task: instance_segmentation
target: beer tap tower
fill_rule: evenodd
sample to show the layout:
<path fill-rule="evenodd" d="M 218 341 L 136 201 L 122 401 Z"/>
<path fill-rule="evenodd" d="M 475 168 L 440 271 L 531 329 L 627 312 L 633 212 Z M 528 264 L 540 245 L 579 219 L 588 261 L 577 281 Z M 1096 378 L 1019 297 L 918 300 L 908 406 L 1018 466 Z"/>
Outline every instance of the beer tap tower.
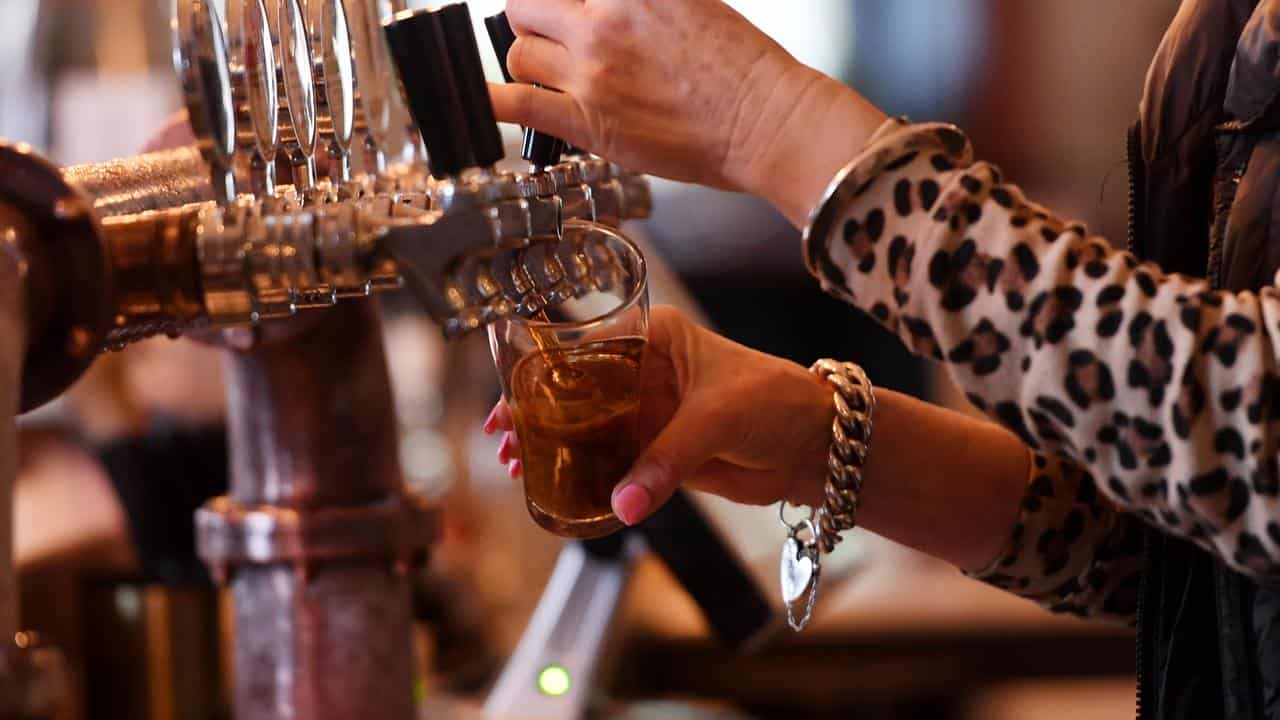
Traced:
<path fill-rule="evenodd" d="M 438 525 L 435 511 L 405 490 L 396 461 L 394 421 L 377 305 L 369 296 L 409 284 L 448 337 L 458 337 L 509 313 L 540 308 L 609 275 L 609 256 L 563 241 L 562 227 L 572 219 L 611 222 L 648 214 L 645 182 L 596 159 L 577 159 L 561 184 L 491 171 L 502 152 L 465 4 L 395 16 L 383 32 L 372 0 L 229 0 L 225 23 L 209 0 L 174 0 L 174 55 L 197 145 L 100 165 L 58 169 L 22 145 L 0 144 L 0 557 L 0 638 L 20 637 L 8 541 L 15 452 L 13 417 L 57 397 L 98 355 L 155 335 L 199 334 L 226 347 L 232 473 L 229 496 L 212 501 L 197 517 L 198 547 L 217 578 L 230 586 L 236 617 L 235 704 L 238 720 L 382 718 L 408 720 L 414 713 L 408 570 L 424 561 Z M 385 39 L 400 45 L 396 63 L 431 157 L 431 168 L 399 162 L 398 138 L 407 120 Z M 24 655 L 16 649 L 0 662 L 0 717 L 39 716 L 26 700 Z"/>
<path fill-rule="evenodd" d="M 0 718 L 43 718 L 39 664 L 19 626 L 9 541 L 17 414 L 39 407 L 67 389 L 99 355 L 157 335 L 200 337 L 226 350 L 231 491 L 199 511 L 196 523 L 199 553 L 230 591 L 235 614 L 234 701 L 237 720 L 345 720 L 360 716 L 406 720 L 414 715 L 409 571 L 424 562 L 438 527 L 437 512 L 405 489 L 396 460 L 394 419 L 376 294 L 408 287 L 448 338 L 463 336 L 513 312 L 527 315 L 615 280 L 619 260 L 574 228 L 585 221 L 613 226 L 650 213 L 646 180 L 592 157 L 530 130 L 526 137 L 527 174 L 498 172 L 503 153 L 466 4 L 378 17 L 378 0 L 228 0 L 225 20 L 208 0 L 173 0 L 174 56 L 196 145 L 108 163 L 59 169 L 24 146 L 0 142 L 0 637 L 21 641 L 0 652 Z M 490 716 L 576 717 L 627 573 L 630 542 L 621 535 L 606 543 L 567 546 L 532 624 L 486 708 Z M 739 562 L 682 495 L 638 531 L 700 603 L 720 638 L 740 648 L 759 636 L 773 615 Z M 553 650 L 568 651 L 580 685 L 558 704 L 534 703 L 535 673 Z"/>

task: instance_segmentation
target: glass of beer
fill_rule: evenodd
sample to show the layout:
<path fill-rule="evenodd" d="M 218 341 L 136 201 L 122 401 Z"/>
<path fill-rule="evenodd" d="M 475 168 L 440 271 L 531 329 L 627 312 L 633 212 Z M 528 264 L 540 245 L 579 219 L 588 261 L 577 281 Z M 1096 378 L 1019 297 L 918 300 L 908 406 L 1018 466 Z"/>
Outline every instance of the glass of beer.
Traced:
<path fill-rule="evenodd" d="M 577 282 L 561 285 L 544 310 L 529 317 L 516 315 L 489 326 L 490 345 L 520 443 L 527 508 L 537 523 L 554 534 L 574 538 L 592 538 L 609 534 L 624 526 L 611 509 L 611 493 L 642 451 L 637 434 L 642 362 L 648 331 L 648 292 L 644 258 L 632 241 L 594 222 L 569 221 L 554 253 L 565 276 L 576 271 Z"/>

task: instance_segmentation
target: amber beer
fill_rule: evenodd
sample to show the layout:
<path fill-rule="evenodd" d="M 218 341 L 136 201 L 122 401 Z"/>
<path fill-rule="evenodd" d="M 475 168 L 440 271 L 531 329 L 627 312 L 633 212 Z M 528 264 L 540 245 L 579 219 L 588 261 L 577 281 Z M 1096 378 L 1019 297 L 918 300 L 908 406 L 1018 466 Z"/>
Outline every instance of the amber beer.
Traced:
<path fill-rule="evenodd" d="M 514 421 L 520 442 L 526 496 L 530 513 L 541 526 L 558 535 L 576 538 L 599 537 L 623 527 L 611 508 L 611 495 L 616 484 L 624 477 L 640 452 L 637 431 L 644 338 L 624 337 L 570 347 L 541 349 L 518 360 L 511 373 L 510 388 Z"/>

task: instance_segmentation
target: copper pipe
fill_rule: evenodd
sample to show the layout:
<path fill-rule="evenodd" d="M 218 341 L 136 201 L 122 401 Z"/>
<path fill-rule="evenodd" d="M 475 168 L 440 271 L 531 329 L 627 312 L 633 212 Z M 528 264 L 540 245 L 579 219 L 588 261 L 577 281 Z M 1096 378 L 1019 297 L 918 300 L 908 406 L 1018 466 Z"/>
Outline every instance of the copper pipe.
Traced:
<path fill-rule="evenodd" d="M 100 218 L 111 216 L 166 209 L 214 199 L 209 168 L 196 147 L 187 147 L 145 154 L 140 156 L 102 163 L 69 167 L 63 171 L 64 180 L 92 200 L 94 210 Z"/>
<path fill-rule="evenodd" d="M 187 147 L 103 163 L 58 169 L 24 145 L 0 142 L 0 201 L 23 215 L 30 228 L 27 236 L 32 272 L 47 271 L 27 283 L 29 290 L 45 294 L 28 305 L 31 344 L 23 390 L 22 410 L 32 410 L 60 393 L 85 370 L 100 347 L 119 347 L 158 333 L 178 334 L 202 313 L 191 224 L 196 206 L 213 198 L 208 169 L 197 148 Z"/>
<path fill-rule="evenodd" d="M 161 333 L 176 337 L 191 327 L 192 323 L 206 314 L 199 281 L 199 262 L 194 229 L 198 221 L 199 206 L 186 206 L 181 208 L 110 217 L 101 223 L 111 261 L 113 288 L 113 325 L 104 344 L 111 349 L 120 349 L 133 342 Z"/>
<path fill-rule="evenodd" d="M 410 591 L 403 548 L 425 552 L 426 535 L 397 549 L 395 540 L 428 528 L 413 519 L 370 544 L 367 538 L 396 523 L 370 519 L 387 508 L 407 505 L 396 453 L 396 427 L 376 302 L 343 304 L 310 318 L 267 328 L 290 333 L 286 342 L 265 342 L 249 352 L 227 352 L 232 477 L 230 496 L 201 511 L 199 532 L 202 556 L 213 561 L 216 576 L 230 576 L 236 616 L 236 716 L 238 720 L 346 720 L 359 717 L 408 720 L 414 716 Z M 280 527 L 246 541 L 264 523 Z M 250 513 L 260 522 L 235 522 Z M 352 535 L 345 530 L 358 525 L 364 529 Z"/>

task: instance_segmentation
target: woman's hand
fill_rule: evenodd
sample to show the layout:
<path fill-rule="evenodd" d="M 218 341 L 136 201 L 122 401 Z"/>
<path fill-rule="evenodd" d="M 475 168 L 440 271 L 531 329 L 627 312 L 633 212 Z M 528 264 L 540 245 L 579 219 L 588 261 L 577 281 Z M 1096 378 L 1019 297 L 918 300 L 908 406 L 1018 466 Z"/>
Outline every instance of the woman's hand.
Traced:
<path fill-rule="evenodd" d="M 495 85 L 490 88 L 498 119 L 541 129 L 637 171 L 760 195 L 770 200 L 799 225 L 837 170 L 853 158 L 885 116 L 849 88 L 803 65 L 720 0 L 509 0 L 506 11 L 519 37 L 508 57 L 509 69 L 518 80 L 564 91 L 559 93 L 526 85 Z"/>
<path fill-rule="evenodd" d="M 613 509 L 626 524 L 640 523 L 683 485 L 747 504 L 768 504 L 783 499 L 813 507 L 822 502 L 834 410 L 832 390 L 799 365 L 746 348 L 699 327 L 671 308 L 654 308 L 651 318 L 641 409 L 642 439 L 653 439 L 612 495 Z M 1001 426 L 931 405 L 883 388 L 878 388 L 871 452 L 864 470 L 864 489 L 858 518 L 860 526 L 973 571 L 985 568 L 1007 542 L 1019 513 L 1029 474 L 1029 454 L 1019 439 Z M 500 402 L 484 425 L 486 432 L 507 431 L 498 458 L 519 475 L 520 447 L 509 408 Z"/>
<path fill-rule="evenodd" d="M 832 391 L 799 365 L 746 348 L 705 330 L 671 308 L 661 307 L 652 310 L 641 411 L 641 432 L 652 441 L 613 493 L 613 508 L 622 520 L 633 526 L 662 505 L 681 484 L 744 503 L 767 504 L 785 498 L 797 503 L 814 504 L 820 501 L 833 416 Z M 509 407 L 499 403 L 484 426 L 487 432 L 507 431 L 498 456 L 518 474 L 519 447 Z"/>

